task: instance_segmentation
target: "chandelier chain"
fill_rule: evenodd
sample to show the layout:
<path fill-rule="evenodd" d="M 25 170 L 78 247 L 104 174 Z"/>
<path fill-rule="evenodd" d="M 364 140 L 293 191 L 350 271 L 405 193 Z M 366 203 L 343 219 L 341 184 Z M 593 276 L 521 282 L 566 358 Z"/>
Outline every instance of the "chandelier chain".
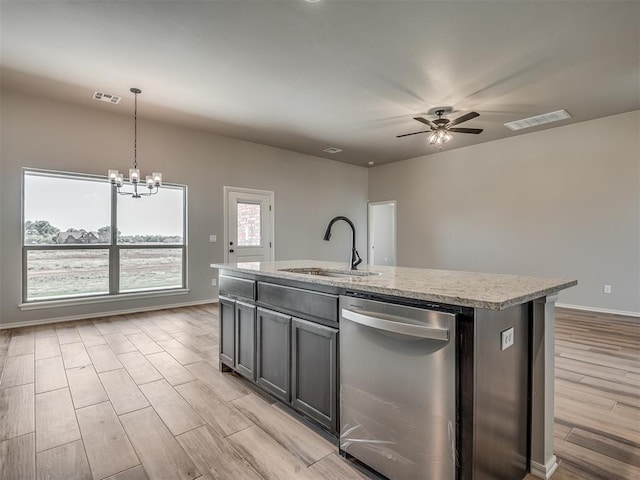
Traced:
<path fill-rule="evenodd" d="M 137 92 L 134 92 L 134 169 L 137 168 L 137 96 Z"/>

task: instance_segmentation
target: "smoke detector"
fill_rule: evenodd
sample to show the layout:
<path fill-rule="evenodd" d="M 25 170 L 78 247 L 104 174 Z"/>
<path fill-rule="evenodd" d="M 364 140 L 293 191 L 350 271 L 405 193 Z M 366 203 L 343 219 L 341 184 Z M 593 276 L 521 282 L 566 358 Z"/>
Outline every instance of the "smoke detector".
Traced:
<path fill-rule="evenodd" d="M 102 92 L 96 91 L 95 91 L 92 98 L 95 100 L 113 104 L 117 104 L 121 101 L 121 97 Z"/>
<path fill-rule="evenodd" d="M 511 122 L 505 123 L 505 126 L 514 131 L 537 126 L 566 119 L 571 118 L 570 114 L 564 110 L 557 111 L 531 117 Z"/>

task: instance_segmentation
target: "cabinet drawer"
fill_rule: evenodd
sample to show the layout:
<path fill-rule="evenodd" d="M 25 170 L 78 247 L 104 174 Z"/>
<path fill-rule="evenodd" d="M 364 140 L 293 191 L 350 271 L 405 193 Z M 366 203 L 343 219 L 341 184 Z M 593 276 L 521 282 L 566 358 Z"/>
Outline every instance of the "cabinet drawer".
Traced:
<path fill-rule="evenodd" d="M 219 290 L 221 294 L 236 297 L 244 298 L 253 301 L 255 300 L 255 281 L 241 278 L 224 275 L 221 274 L 219 280 L 220 283 Z"/>
<path fill-rule="evenodd" d="M 338 296 L 291 287 L 262 282 L 258 282 L 258 301 L 273 308 L 279 308 L 289 312 L 297 313 L 338 323 Z"/>

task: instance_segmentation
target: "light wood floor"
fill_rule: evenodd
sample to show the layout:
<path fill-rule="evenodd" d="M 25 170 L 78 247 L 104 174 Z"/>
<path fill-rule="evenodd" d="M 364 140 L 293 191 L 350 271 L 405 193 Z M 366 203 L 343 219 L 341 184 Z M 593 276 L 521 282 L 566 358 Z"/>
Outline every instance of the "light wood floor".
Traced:
<path fill-rule="evenodd" d="M 10 479 L 185 479 L 278 480 L 282 479 L 329 480 L 364 479 L 363 475 L 337 455 L 335 446 L 237 377 L 217 371 L 217 307 L 212 305 L 0 331 L 0 479 Z M 557 309 L 556 451 L 561 463 L 554 480 L 640 478 L 640 322 L 636 319 Z"/>

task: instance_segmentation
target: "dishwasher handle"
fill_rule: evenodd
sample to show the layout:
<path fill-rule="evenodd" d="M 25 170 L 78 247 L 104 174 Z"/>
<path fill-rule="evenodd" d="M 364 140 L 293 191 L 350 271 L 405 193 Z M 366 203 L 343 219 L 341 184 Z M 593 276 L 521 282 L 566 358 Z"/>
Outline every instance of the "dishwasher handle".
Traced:
<path fill-rule="evenodd" d="M 342 307 L 342 317 L 346 319 L 362 325 L 384 331 L 397 333 L 405 335 L 429 339 L 444 341 L 449 341 L 449 329 L 445 328 L 423 326 L 410 323 L 406 323 L 368 311 L 362 313 L 353 311 Z"/>

